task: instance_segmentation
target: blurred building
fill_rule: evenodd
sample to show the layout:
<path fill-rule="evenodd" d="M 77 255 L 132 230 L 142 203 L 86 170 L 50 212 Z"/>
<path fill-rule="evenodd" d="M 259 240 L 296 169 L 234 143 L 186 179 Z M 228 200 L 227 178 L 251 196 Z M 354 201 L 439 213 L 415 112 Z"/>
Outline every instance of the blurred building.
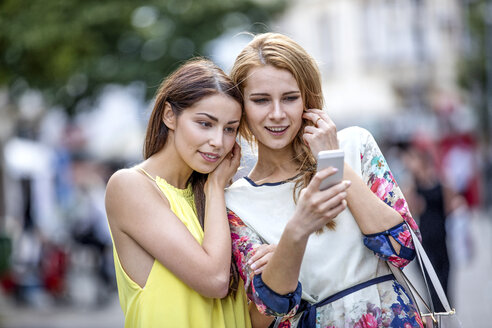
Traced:
<path fill-rule="evenodd" d="M 477 121 L 466 92 L 458 86 L 458 65 L 464 54 L 466 27 L 463 20 L 466 3 L 458 0 L 303 0 L 294 0 L 285 12 L 272 26 L 272 30 L 287 34 L 302 45 L 318 62 L 322 74 L 325 108 L 339 129 L 353 124 L 366 127 L 377 137 L 383 147 L 400 142 L 430 142 L 435 146 L 439 173 L 455 192 L 465 196 L 470 206 L 479 206 L 485 186 L 480 183 L 482 176 L 480 165 Z"/>
<path fill-rule="evenodd" d="M 295 0 L 273 27 L 274 30 L 283 32 L 298 41 L 311 54 L 318 60 L 322 72 L 326 107 L 336 122 L 341 125 L 352 123 L 355 117 L 357 122 L 370 122 L 388 115 L 398 113 L 402 108 L 419 107 L 435 93 L 456 93 L 457 64 L 460 54 L 462 35 L 462 28 L 460 2 L 456 0 L 333 0 L 329 1 L 317 0 Z"/>

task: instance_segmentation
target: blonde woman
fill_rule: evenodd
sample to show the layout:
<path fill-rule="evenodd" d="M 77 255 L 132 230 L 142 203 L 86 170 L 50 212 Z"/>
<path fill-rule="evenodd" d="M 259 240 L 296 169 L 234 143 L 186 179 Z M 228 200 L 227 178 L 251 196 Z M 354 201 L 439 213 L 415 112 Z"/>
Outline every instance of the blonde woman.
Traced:
<path fill-rule="evenodd" d="M 249 298 L 257 305 L 257 312 L 251 314 L 262 319 L 262 325 L 268 327 L 276 316 L 276 325 L 280 327 L 405 327 L 422 327 L 421 321 L 410 298 L 394 278 L 386 262 L 398 267 L 404 266 L 416 256 L 408 227 L 418 230 L 405 201 L 374 139 L 369 132 L 361 128 L 353 127 L 338 131 L 324 108 L 320 74 L 315 62 L 304 49 L 291 39 L 281 34 L 267 33 L 256 36 L 239 54 L 231 71 L 232 80 L 238 84 L 244 98 L 244 116 L 240 131 L 242 137 L 257 146 L 259 159 L 249 175 L 236 181 L 226 192 L 235 260 L 246 286 Z M 319 190 L 320 181 L 334 171 L 329 169 L 316 173 L 316 156 L 321 150 L 340 149 L 345 151 L 344 181 L 324 191 Z M 256 245 L 265 243 L 278 245 L 261 274 L 255 274 L 254 251 Z"/>

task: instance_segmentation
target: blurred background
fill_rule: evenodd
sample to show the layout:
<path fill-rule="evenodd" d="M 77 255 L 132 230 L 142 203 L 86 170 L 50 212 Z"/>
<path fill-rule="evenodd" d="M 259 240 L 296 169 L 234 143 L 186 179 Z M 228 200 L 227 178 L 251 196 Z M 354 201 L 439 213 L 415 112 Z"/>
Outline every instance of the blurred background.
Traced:
<path fill-rule="evenodd" d="M 107 226 L 104 205 L 105 183 L 115 170 L 133 165 L 142 159 L 142 144 L 154 93 L 164 77 L 186 59 L 197 55 L 211 58 L 228 73 L 237 54 L 251 38 L 250 34 L 271 31 L 285 33 L 300 43 L 318 61 L 323 77 L 326 109 L 340 129 L 352 125 L 359 125 L 371 131 L 381 147 L 397 180 L 405 193 L 413 214 L 420 222 L 424 243 L 453 304 L 466 327 L 490 327 L 485 316 L 492 303 L 492 210 L 492 0 L 163 0 L 45 1 L 3 0 L 0 4 L 0 327 L 123 327 L 123 315 L 118 302 L 113 269 L 111 238 Z M 246 156 L 243 163 L 246 168 L 251 165 L 251 157 Z"/>

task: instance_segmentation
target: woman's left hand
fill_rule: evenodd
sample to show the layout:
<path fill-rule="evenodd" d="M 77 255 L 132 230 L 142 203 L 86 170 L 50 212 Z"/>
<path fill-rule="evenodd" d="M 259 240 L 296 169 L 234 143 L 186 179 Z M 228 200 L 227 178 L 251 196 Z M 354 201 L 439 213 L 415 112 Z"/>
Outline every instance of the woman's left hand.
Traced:
<path fill-rule="evenodd" d="M 255 275 L 262 273 L 266 265 L 271 258 L 276 248 L 277 244 L 262 244 L 257 247 L 254 254 L 248 262 Z"/>
<path fill-rule="evenodd" d="M 307 125 L 304 130 L 303 138 L 304 140 L 311 150 L 313 155 L 316 157 L 319 152 L 323 150 L 330 150 L 339 148 L 336 125 L 324 111 L 319 109 L 307 109 L 303 114 L 304 119 L 312 121 L 314 125 Z"/>

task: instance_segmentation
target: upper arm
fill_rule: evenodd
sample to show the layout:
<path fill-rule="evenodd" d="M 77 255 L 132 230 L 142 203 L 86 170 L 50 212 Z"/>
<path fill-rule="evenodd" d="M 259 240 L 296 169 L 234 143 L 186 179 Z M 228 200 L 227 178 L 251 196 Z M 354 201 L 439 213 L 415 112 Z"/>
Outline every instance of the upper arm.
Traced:
<path fill-rule="evenodd" d="M 361 165 L 363 178 L 370 190 L 382 201 L 398 213 L 406 225 L 398 225 L 394 227 L 389 227 L 384 231 L 364 237 L 364 244 L 381 257 L 400 267 L 406 265 L 414 256 L 414 247 L 412 239 L 408 230 L 408 227 L 414 230 L 416 234 L 420 237 L 420 233 L 418 227 L 409 210 L 407 202 L 374 138 L 369 132 L 365 131 L 364 141 L 361 148 Z"/>
<path fill-rule="evenodd" d="M 108 183 L 106 195 L 106 207 L 111 229 L 126 235 L 140 247 L 172 272 L 185 283 L 198 292 L 209 297 L 216 297 L 214 291 L 214 264 L 209 261 L 206 254 L 198 241 L 194 238 L 185 225 L 172 211 L 167 200 L 163 199 L 162 194 L 154 185 L 140 176 L 138 172 L 131 172 L 131 170 L 122 170 L 128 172 L 121 172 L 114 175 Z M 124 257 L 119 259 L 125 264 L 138 267 L 139 259 L 126 259 Z M 115 246 L 125 247 L 125 245 L 118 245 L 115 238 Z M 198 266 L 202 270 L 195 270 Z"/>
<path fill-rule="evenodd" d="M 361 166 L 363 179 L 374 194 L 381 200 L 396 211 L 409 226 L 420 236 L 418 227 L 409 210 L 408 205 L 399 186 L 394 178 L 392 173 L 384 157 L 372 135 L 369 132 L 365 131 L 364 141 L 361 150 Z"/>

